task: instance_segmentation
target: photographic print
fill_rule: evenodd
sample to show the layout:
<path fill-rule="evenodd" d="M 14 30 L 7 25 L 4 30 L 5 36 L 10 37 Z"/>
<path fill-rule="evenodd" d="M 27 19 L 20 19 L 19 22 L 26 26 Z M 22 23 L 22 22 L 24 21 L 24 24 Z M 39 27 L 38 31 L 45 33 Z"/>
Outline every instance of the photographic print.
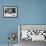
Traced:
<path fill-rule="evenodd" d="M 24 24 L 20 25 L 22 24 L 20 24 L 18 28 L 18 33 L 20 33 L 20 37 L 19 38 L 21 42 L 21 40 L 25 40 L 38 41 L 46 41 L 46 25 L 36 25 Z M 19 28 L 20 28 L 20 29 L 19 30 Z"/>
<path fill-rule="evenodd" d="M 17 15 L 17 7 L 13 6 L 5 6 L 4 9 L 4 17 L 16 17 Z"/>

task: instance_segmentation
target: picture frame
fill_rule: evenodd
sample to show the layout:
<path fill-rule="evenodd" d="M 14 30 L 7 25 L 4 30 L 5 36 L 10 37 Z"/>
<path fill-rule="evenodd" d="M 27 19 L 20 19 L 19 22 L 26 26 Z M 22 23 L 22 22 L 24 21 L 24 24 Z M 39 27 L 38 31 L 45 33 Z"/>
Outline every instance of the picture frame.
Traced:
<path fill-rule="evenodd" d="M 10 18 L 12 18 L 17 17 L 17 13 L 18 11 L 16 6 L 4 6 L 3 9 L 3 17 Z"/>
<path fill-rule="evenodd" d="M 46 41 L 46 24 L 18 24 L 18 42 L 21 42 L 22 40 L 31 40 L 31 41 Z M 23 35 L 25 33 L 23 32 L 23 34 L 22 34 L 22 31 L 27 31 L 28 30 L 28 33 L 27 34 L 28 34 L 28 37 L 25 39 L 25 37 L 24 37 L 25 35 Z M 32 33 L 32 32 L 34 32 Z M 30 35 L 29 35 L 30 34 Z M 26 35 L 27 36 L 27 35 Z M 36 37 L 37 36 L 37 37 Z M 21 39 L 22 38 L 22 39 Z"/>

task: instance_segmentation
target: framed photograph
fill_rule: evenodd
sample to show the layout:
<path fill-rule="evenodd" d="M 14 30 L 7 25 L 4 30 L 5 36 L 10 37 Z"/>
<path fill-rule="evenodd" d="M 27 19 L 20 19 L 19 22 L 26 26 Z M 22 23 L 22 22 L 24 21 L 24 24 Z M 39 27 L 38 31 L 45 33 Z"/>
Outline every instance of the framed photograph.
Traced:
<path fill-rule="evenodd" d="M 19 24 L 18 27 L 18 42 L 20 42 L 24 40 L 25 40 L 28 41 L 26 40 L 37 41 L 46 41 L 46 25 L 44 24 Z"/>
<path fill-rule="evenodd" d="M 4 12 L 4 17 L 17 17 L 17 7 L 15 6 L 4 6 L 4 7 L 3 10 L 4 8 L 3 14 Z"/>

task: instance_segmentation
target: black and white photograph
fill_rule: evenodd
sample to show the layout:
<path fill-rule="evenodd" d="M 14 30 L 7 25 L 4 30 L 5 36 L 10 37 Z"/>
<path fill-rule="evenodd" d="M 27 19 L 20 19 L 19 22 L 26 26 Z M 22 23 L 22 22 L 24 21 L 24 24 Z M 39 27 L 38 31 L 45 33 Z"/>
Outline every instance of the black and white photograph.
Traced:
<path fill-rule="evenodd" d="M 16 17 L 17 15 L 17 7 L 13 6 L 5 6 L 4 9 L 4 17 Z"/>
<path fill-rule="evenodd" d="M 44 42 L 46 44 L 46 25 L 33 24 L 19 24 L 18 27 L 18 41 L 20 46 L 29 46 L 33 45 L 34 46 L 35 43 L 35 46 L 37 46 L 37 44 L 41 46 L 41 44 L 42 46 Z M 45 46 L 46 46 L 46 45 L 45 45 Z"/>

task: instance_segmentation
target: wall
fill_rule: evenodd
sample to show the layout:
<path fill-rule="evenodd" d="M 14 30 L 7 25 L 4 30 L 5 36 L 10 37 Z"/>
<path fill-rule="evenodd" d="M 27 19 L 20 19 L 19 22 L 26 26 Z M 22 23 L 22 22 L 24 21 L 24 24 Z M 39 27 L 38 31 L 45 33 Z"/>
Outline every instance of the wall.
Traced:
<path fill-rule="evenodd" d="M 46 0 L 0 0 L 0 44 L 7 44 L 8 42 L 7 35 L 8 37 L 9 32 L 12 32 L 10 31 L 15 32 L 16 32 L 17 35 L 18 30 L 17 29 L 17 25 L 20 24 L 46 24 Z M 3 18 L 3 6 L 13 6 L 11 5 L 16 6 L 18 6 L 18 17 L 14 18 Z M 16 44 L 18 42 L 16 39 Z"/>
<path fill-rule="evenodd" d="M 11 32 L 16 32 L 16 36 L 17 35 L 17 31 L 18 33 L 17 28 L 18 18 L 3 18 L 3 6 L 17 6 L 18 4 L 17 5 L 18 1 L 19 0 L 0 0 L 0 44 L 7 44 L 9 42 L 8 38 L 8 34 Z M 15 42 L 18 43 L 18 39 L 17 41 L 18 37 Z"/>
<path fill-rule="evenodd" d="M 19 21 L 20 19 L 19 23 L 24 24 L 46 24 L 46 20 L 45 22 L 46 18 L 46 0 L 19 0 L 19 5 L 18 3 L 19 7 L 19 19 L 20 17 Z"/>

